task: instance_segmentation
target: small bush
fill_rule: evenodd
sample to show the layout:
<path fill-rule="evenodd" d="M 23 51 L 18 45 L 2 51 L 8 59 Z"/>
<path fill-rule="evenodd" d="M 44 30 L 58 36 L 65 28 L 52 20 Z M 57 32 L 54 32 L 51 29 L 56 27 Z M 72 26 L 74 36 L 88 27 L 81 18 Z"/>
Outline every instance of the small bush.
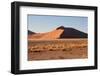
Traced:
<path fill-rule="evenodd" d="M 53 49 L 49 49 L 49 51 L 53 51 Z"/>
<path fill-rule="evenodd" d="M 62 51 L 66 51 L 66 49 L 62 49 Z"/>

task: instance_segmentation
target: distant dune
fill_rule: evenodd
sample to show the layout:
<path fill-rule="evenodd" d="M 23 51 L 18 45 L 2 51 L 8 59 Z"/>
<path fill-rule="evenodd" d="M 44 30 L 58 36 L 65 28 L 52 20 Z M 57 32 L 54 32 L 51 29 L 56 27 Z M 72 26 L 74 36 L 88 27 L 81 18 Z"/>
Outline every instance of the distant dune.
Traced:
<path fill-rule="evenodd" d="M 29 30 L 28 31 L 28 35 L 32 34 L 36 34 L 36 33 Z"/>
<path fill-rule="evenodd" d="M 29 39 L 57 39 L 70 38 L 87 38 L 87 34 L 83 32 L 76 29 L 62 26 L 59 27 L 52 31 L 44 33 L 35 33 L 28 30 L 28 34 L 29 36 L 28 35 Z"/>

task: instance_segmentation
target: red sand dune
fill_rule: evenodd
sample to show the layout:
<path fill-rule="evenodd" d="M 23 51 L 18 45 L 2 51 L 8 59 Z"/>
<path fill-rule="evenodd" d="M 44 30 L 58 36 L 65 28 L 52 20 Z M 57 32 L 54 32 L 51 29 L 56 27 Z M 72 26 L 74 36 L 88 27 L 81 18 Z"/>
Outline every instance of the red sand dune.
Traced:
<path fill-rule="evenodd" d="M 34 39 L 46 39 L 44 40 L 49 39 L 54 39 L 67 38 L 87 38 L 87 34 L 78 30 L 77 30 L 73 28 L 68 28 L 61 26 L 59 27 L 54 30 L 50 32 L 44 33 L 35 33 L 31 34 L 33 33 L 29 34 L 28 35 L 28 39 L 31 39 L 29 40 Z"/>
<path fill-rule="evenodd" d="M 54 30 L 50 32 L 46 33 L 42 33 L 40 34 L 41 33 L 33 34 L 29 35 L 29 39 L 55 39 L 59 38 L 61 34 L 64 30 L 58 29 L 60 30 Z"/>

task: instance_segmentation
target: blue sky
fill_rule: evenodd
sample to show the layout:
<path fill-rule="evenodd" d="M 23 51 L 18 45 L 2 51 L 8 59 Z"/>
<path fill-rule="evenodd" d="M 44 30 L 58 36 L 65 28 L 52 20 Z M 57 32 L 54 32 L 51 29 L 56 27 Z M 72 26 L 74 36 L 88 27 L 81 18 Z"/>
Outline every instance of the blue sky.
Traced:
<path fill-rule="evenodd" d="M 34 32 L 39 33 L 48 32 L 53 30 L 60 26 L 68 27 L 72 27 L 76 29 L 84 32 L 87 33 L 88 29 L 88 17 L 73 16 L 57 16 L 43 15 L 28 15 L 28 19 L 27 17 L 28 21 L 28 30 L 30 30 Z"/>

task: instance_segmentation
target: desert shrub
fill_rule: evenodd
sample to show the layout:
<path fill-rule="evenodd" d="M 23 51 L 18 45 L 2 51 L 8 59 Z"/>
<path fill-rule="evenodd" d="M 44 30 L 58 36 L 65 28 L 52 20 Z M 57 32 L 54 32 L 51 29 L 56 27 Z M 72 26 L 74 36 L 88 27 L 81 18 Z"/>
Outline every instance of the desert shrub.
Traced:
<path fill-rule="evenodd" d="M 72 51 L 72 49 L 71 48 L 67 48 L 66 51 Z"/>
<path fill-rule="evenodd" d="M 64 59 L 64 57 L 60 56 L 59 57 L 60 59 Z"/>
<path fill-rule="evenodd" d="M 62 48 L 62 51 L 66 51 L 65 47 L 63 50 Z"/>
<path fill-rule="evenodd" d="M 56 48 L 56 46 L 52 46 L 52 48 Z"/>
<path fill-rule="evenodd" d="M 34 50 L 36 51 L 32 51 L 35 52 L 42 52 L 39 50 Z"/>
<path fill-rule="evenodd" d="M 49 51 L 53 51 L 53 49 L 49 49 Z"/>
<path fill-rule="evenodd" d="M 88 46 L 85 45 L 83 46 L 82 47 L 82 48 L 86 48 Z"/>
<path fill-rule="evenodd" d="M 43 49 L 46 49 L 46 47 L 43 47 Z"/>

